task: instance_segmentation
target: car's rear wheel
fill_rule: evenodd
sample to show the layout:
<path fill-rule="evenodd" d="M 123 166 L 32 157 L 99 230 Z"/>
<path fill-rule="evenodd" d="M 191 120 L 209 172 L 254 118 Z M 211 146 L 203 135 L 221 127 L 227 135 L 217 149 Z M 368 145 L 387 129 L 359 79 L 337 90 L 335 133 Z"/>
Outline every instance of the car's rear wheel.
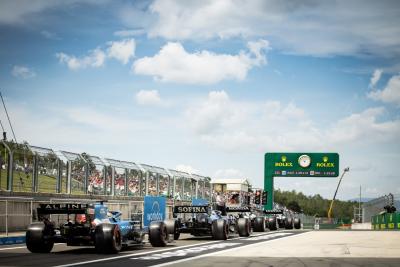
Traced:
<path fill-rule="evenodd" d="M 269 230 L 274 231 L 275 229 L 276 231 L 278 227 L 276 217 L 270 217 L 272 218 L 268 218 L 268 226 Z"/>
<path fill-rule="evenodd" d="M 293 222 L 294 226 L 295 229 L 300 229 L 301 227 L 301 222 L 300 218 L 294 218 L 294 224 Z"/>
<path fill-rule="evenodd" d="M 264 232 L 265 230 L 265 218 L 261 216 L 254 218 L 253 231 L 256 232 Z"/>
<path fill-rule="evenodd" d="M 247 218 L 239 218 L 238 221 L 238 232 L 240 237 L 246 237 L 250 236 L 251 226 L 250 220 Z"/>
<path fill-rule="evenodd" d="M 29 225 L 26 234 L 26 243 L 27 249 L 33 253 L 49 253 L 52 249 L 54 245 L 54 241 L 52 239 L 52 231 L 53 231 L 52 227 L 48 226 L 47 226 L 42 222 L 37 222 Z"/>
<path fill-rule="evenodd" d="M 166 225 L 168 234 L 174 235 L 173 236 L 174 240 L 178 240 L 180 236 L 180 233 L 179 224 L 177 220 L 169 219 L 171 220 L 166 220 L 164 221 Z"/>
<path fill-rule="evenodd" d="M 122 238 L 120 230 L 118 225 L 116 224 L 112 224 L 105 223 L 98 225 L 95 230 L 95 247 L 98 253 L 104 253 L 108 254 L 117 253 L 121 250 L 122 246 Z"/>
<path fill-rule="evenodd" d="M 219 240 L 226 240 L 228 237 L 229 227 L 227 221 L 223 219 L 217 219 L 212 222 L 212 235 L 214 239 Z"/>
<path fill-rule="evenodd" d="M 153 221 L 150 223 L 149 230 L 149 240 L 153 247 L 163 247 L 167 245 L 168 235 L 168 233 L 166 225 L 163 221 Z"/>
<path fill-rule="evenodd" d="M 285 220 L 285 229 L 293 229 L 293 219 L 291 217 L 287 217 Z"/>

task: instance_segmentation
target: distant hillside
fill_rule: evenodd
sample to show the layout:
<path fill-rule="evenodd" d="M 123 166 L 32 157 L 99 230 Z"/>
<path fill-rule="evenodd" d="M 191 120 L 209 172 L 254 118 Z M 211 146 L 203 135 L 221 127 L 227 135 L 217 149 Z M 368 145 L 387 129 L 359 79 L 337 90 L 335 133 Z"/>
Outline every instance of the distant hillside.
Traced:
<path fill-rule="evenodd" d="M 278 189 L 274 191 L 274 202 L 284 205 L 290 209 L 296 211 L 302 211 L 304 214 L 314 216 L 316 215 L 320 217 L 327 217 L 328 210 L 330 205 L 330 200 L 322 198 L 319 194 L 312 196 L 307 196 L 300 192 L 292 191 L 282 191 Z M 354 206 L 358 205 L 358 201 L 345 201 L 335 200 L 333 208 L 332 216 L 336 218 L 353 218 Z"/>

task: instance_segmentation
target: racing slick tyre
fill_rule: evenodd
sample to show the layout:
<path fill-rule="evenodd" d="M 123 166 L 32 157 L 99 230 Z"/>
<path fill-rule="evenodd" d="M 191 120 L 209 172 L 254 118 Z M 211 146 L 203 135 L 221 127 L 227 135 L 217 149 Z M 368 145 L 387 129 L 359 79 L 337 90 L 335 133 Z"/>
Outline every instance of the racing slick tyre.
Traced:
<path fill-rule="evenodd" d="M 225 240 L 228 238 L 229 226 L 226 220 L 222 219 L 217 219 L 212 222 L 212 235 L 215 240 Z"/>
<path fill-rule="evenodd" d="M 42 222 L 37 222 L 29 225 L 26 234 L 26 245 L 28 250 L 33 253 L 49 253 L 52 249 L 54 245 L 54 241 L 53 241 L 51 236 L 53 231 L 52 227 L 48 226 L 47 226 Z"/>
<path fill-rule="evenodd" d="M 289 217 L 285 219 L 285 229 L 293 229 L 293 219 Z"/>
<path fill-rule="evenodd" d="M 265 218 L 260 216 L 254 219 L 254 223 L 253 230 L 255 232 L 264 232 L 265 230 Z"/>
<path fill-rule="evenodd" d="M 294 218 L 294 224 L 293 222 L 294 226 L 295 229 L 300 229 L 301 227 L 301 222 L 300 218 Z"/>
<path fill-rule="evenodd" d="M 274 231 L 278 229 L 277 224 L 276 218 L 274 217 L 270 217 L 272 218 L 268 218 L 268 227 L 270 231 Z"/>
<path fill-rule="evenodd" d="M 178 240 L 180 236 L 180 231 L 179 227 L 178 222 L 177 220 L 169 219 L 164 221 L 166 225 L 168 234 L 174 235 L 173 236 L 174 240 Z"/>
<path fill-rule="evenodd" d="M 96 227 L 95 232 L 95 247 L 97 252 L 106 254 L 117 253 L 121 250 L 122 246 L 122 237 L 120 229 L 118 225 L 116 224 L 102 223 Z"/>
<path fill-rule="evenodd" d="M 285 222 L 286 218 L 281 218 L 277 220 L 278 224 L 276 225 L 280 228 L 285 228 Z"/>
<path fill-rule="evenodd" d="M 246 237 L 250 236 L 251 226 L 250 220 L 247 218 L 239 218 L 237 223 L 238 227 L 238 232 L 240 237 Z"/>
<path fill-rule="evenodd" d="M 167 245 L 168 235 L 167 227 L 165 223 L 162 221 L 153 221 L 150 223 L 149 230 L 149 240 L 152 246 L 155 247 L 163 247 Z"/>

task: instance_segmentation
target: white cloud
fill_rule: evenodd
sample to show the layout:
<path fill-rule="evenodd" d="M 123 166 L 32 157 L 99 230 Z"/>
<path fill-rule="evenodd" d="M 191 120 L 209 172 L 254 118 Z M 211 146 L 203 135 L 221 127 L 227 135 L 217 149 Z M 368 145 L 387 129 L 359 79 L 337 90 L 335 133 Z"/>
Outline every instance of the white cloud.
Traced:
<path fill-rule="evenodd" d="M 123 64 L 127 64 L 131 58 L 133 58 L 135 55 L 136 44 L 134 39 L 127 39 L 120 41 L 111 41 L 107 43 L 107 47 L 106 52 L 99 47 L 93 50 L 89 51 L 88 55 L 78 57 L 61 52 L 56 54 L 56 56 L 59 60 L 59 62 L 67 65 L 69 69 L 73 70 L 84 69 L 90 67 L 96 68 L 104 66 L 107 58 L 113 58 L 119 61 Z"/>
<path fill-rule="evenodd" d="M 214 1 L 188 1 L 156 0 L 150 5 L 150 15 L 153 19 L 153 23 L 148 26 L 148 33 L 150 37 L 163 37 L 170 40 L 200 40 L 216 38 L 224 39 L 234 37 L 252 38 L 268 36 L 269 40 L 273 41 L 273 46 L 287 52 L 319 56 L 367 54 L 390 56 L 394 54 L 399 55 L 400 49 L 400 23 L 398 2 L 371 2 L 355 1 L 350 2 L 334 1 L 300 1 L 293 2 L 273 0 L 237 1 L 226 0 Z"/>
<path fill-rule="evenodd" d="M 140 90 L 136 95 L 136 101 L 139 105 L 143 105 L 158 106 L 162 105 L 163 103 L 160 96 L 158 91 L 156 90 Z"/>
<path fill-rule="evenodd" d="M 25 66 L 21 66 L 15 65 L 12 70 L 12 75 L 18 78 L 25 79 L 27 79 L 32 78 L 36 76 L 36 73 L 31 69 Z"/>
<path fill-rule="evenodd" d="M 400 134 L 400 120 L 393 120 L 381 121 L 380 119 L 385 112 L 384 108 L 367 109 L 359 113 L 352 114 L 325 128 L 318 127 L 302 108 L 297 107 L 294 103 L 283 104 L 277 101 L 257 102 L 249 103 L 231 100 L 225 91 L 210 92 L 207 99 L 191 105 L 185 113 L 186 123 L 194 133 L 195 137 L 212 147 L 217 147 L 227 151 L 290 151 L 313 150 L 317 151 L 335 149 L 351 144 L 356 145 L 363 145 L 382 142 L 393 142 Z M 327 143 L 321 140 L 330 140 Z"/>
<path fill-rule="evenodd" d="M 115 37 L 116 36 L 125 38 L 128 37 L 136 36 L 145 34 L 147 32 L 143 29 L 134 29 L 132 30 L 122 30 L 114 32 Z"/>
<path fill-rule="evenodd" d="M 341 144 L 345 143 L 346 144 L 358 142 L 381 141 L 389 142 L 395 140 L 400 134 L 400 120 L 392 120 L 381 122 L 378 119 L 384 114 L 385 110 L 382 106 L 378 108 L 369 108 L 360 113 L 351 114 L 351 115 L 338 121 L 332 128 L 327 131 L 327 136 L 330 141 Z"/>
<path fill-rule="evenodd" d="M 61 38 L 57 36 L 57 34 L 50 32 L 46 30 L 43 30 L 39 33 L 43 36 L 48 39 L 53 40 L 60 40 Z"/>
<path fill-rule="evenodd" d="M 196 169 L 189 165 L 182 164 L 178 164 L 175 168 L 175 170 L 184 172 L 192 174 L 198 174 L 200 173 L 199 170 Z"/>
<path fill-rule="evenodd" d="M 383 90 L 372 91 L 368 93 L 368 97 L 375 100 L 379 100 L 386 103 L 391 103 L 396 105 L 400 108 L 400 74 L 391 77 L 386 86 Z"/>
<path fill-rule="evenodd" d="M 365 191 L 367 194 L 372 194 L 376 195 L 378 192 L 377 188 L 375 188 L 367 187 Z"/>
<path fill-rule="evenodd" d="M 215 177 L 215 179 L 241 179 L 245 178 L 243 173 L 239 170 L 235 169 L 220 169 L 215 172 L 213 177 Z"/>
<path fill-rule="evenodd" d="M 236 105 L 231 101 L 228 95 L 225 91 L 211 91 L 209 94 L 207 99 L 203 102 L 195 105 L 186 111 L 186 115 L 189 124 L 195 132 L 200 135 L 206 135 L 209 133 L 217 131 L 221 128 L 232 127 L 244 121 L 247 111 L 244 106 Z"/>
<path fill-rule="evenodd" d="M 124 39 L 126 40 L 119 41 L 109 42 L 108 55 L 108 57 L 117 59 L 118 60 L 125 65 L 129 62 L 129 60 L 135 56 L 135 52 L 136 44 L 134 39 Z"/>
<path fill-rule="evenodd" d="M 383 70 L 381 69 L 376 69 L 373 74 L 370 81 L 369 88 L 374 88 L 377 83 L 380 79 L 383 72 Z"/>
<path fill-rule="evenodd" d="M 265 40 L 261 40 L 257 42 L 249 42 L 248 45 L 250 52 L 246 53 L 242 50 L 238 55 L 220 54 L 216 54 L 212 52 L 206 51 L 191 53 L 187 52 L 180 43 L 167 43 L 154 57 L 146 57 L 136 60 L 132 66 L 132 69 L 135 74 L 148 75 L 152 76 L 157 80 L 164 82 L 172 82 L 192 84 L 212 84 L 226 79 L 243 80 L 245 79 L 249 70 L 255 66 L 266 64 L 265 54 L 262 52 L 269 48 L 269 43 Z"/>
<path fill-rule="evenodd" d="M 89 54 L 85 56 L 79 57 L 71 56 L 64 53 L 57 53 L 56 56 L 59 60 L 60 64 L 61 63 L 67 64 L 68 68 L 72 70 L 84 69 L 88 67 L 92 67 L 96 68 L 104 66 L 106 55 L 100 48 L 97 48 L 89 52 Z"/>

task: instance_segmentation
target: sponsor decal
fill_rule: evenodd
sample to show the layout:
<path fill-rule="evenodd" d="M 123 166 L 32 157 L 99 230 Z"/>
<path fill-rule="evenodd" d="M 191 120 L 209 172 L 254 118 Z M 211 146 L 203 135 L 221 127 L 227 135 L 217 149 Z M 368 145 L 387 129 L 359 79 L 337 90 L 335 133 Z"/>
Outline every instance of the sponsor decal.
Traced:
<path fill-rule="evenodd" d="M 15 237 L 1 237 L 0 240 L 0 245 L 5 245 L 20 244 L 25 243 L 25 236 L 19 236 Z"/>
<path fill-rule="evenodd" d="M 226 207 L 226 211 L 229 212 L 251 212 L 251 211 L 250 207 Z"/>
<path fill-rule="evenodd" d="M 208 206 L 175 206 L 174 209 L 174 213 L 207 213 L 208 211 Z"/>
<path fill-rule="evenodd" d="M 283 210 L 264 210 L 263 213 L 266 214 L 283 214 Z"/>
<path fill-rule="evenodd" d="M 161 221 L 165 219 L 166 202 L 165 197 L 164 197 L 145 196 L 144 203 L 144 226 L 149 226 L 151 221 Z"/>
<path fill-rule="evenodd" d="M 159 221 L 163 220 L 163 217 L 161 213 L 160 212 L 160 206 L 158 202 L 156 201 L 154 201 L 152 206 L 151 213 L 148 213 L 147 216 L 146 215 L 148 221 Z"/>
<path fill-rule="evenodd" d="M 40 204 L 40 208 L 42 209 L 49 210 L 69 210 L 80 209 L 84 209 L 88 207 L 88 205 L 86 204 L 67 204 L 69 203 L 54 204 L 50 203 L 52 204 Z"/>
<path fill-rule="evenodd" d="M 275 167 L 293 167 L 293 163 L 291 162 L 287 162 L 287 157 L 284 155 L 282 155 L 281 158 L 281 162 L 275 162 Z"/>
<path fill-rule="evenodd" d="M 334 168 L 335 166 L 336 165 L 332 162 L 329 162 L 329 158 L 327 156 L 323 156 L 322 161 L 324 162 L 318 162 L 316 163 L 316 167 L 323 168 Z"/>

